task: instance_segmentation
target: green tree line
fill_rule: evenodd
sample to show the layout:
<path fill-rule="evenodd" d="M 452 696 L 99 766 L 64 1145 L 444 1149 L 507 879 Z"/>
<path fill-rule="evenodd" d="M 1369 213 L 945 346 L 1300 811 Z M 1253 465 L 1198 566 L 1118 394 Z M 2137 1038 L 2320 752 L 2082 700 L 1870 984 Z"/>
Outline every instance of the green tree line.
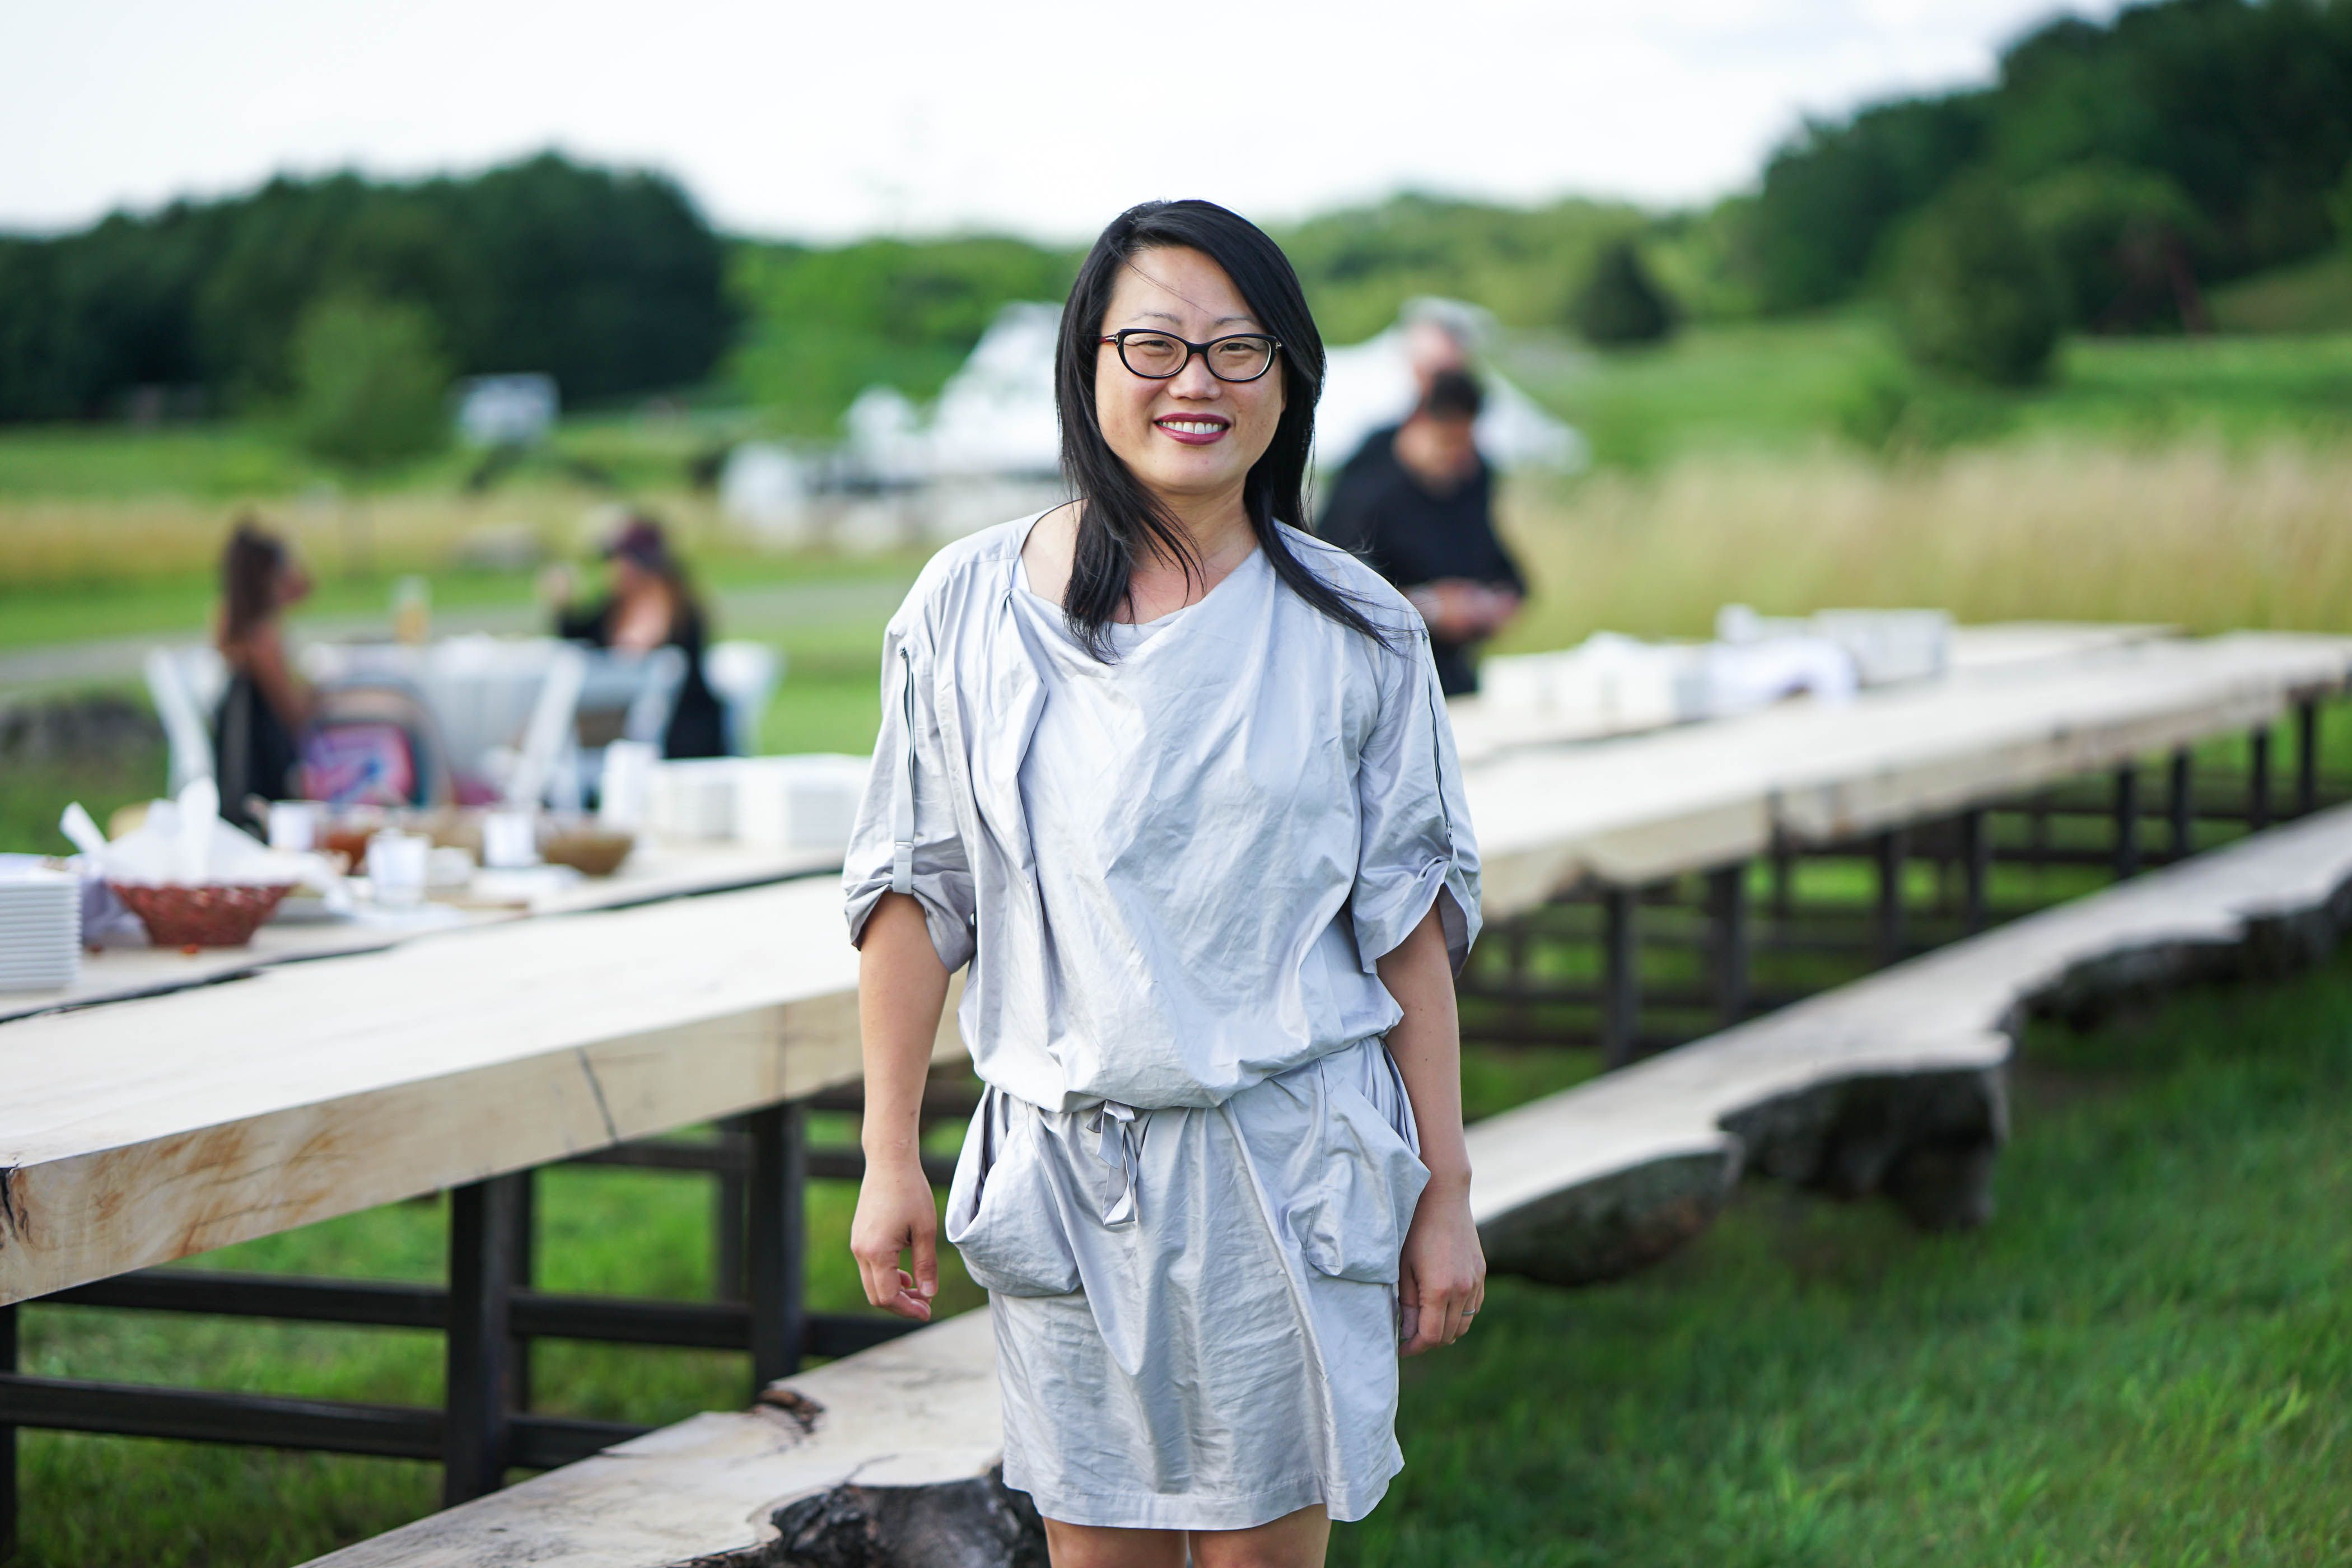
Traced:
<path fill-rule="evenodd" d="M 1801 310 L 1837 302 L 1880 283 L 1901 263 L 1904 231 L 1944 196 L 1981 214 L 1989 188 L 2007 195 L 2014 221 L 2057 268 L 2060 302 L 2074 325 L 2120 330 L 2179 324 L 2195 308 L 2193 285 L 2232 279 L 2326 250 L 2352 161 L 2352 0 L 2170 0 L 2128 6 L 2105 25 L 2071 16 L 2053 20 L 2005 50 L 1992 87 L 1878 103 L 1842 121 L 1811 123 L 1769 160 L 1746 216 L 1741 263 L 1766 310 Z"/>
<path fill-rule="evenodd" d="M 734 317 L 724 289 L 725 246 L 675 183 L 653 174 L 588 168 L 549 154 L 467 178 L 387 184 L 347 174 L 314 180 L 279 179 L 234 200 L 177 203 L 150 216 L 115 215 L 79 233 L 52 237 L 0 237 L 0 420 L 68 419 L 111 413 L 133 386 L 201 387 L 214 406 L 247 406 L 285 395 L 293 386 L 304 318 L 315 310 L 359 300 L 423 312 L 449 366 L 461 373 L 551 373 L 567 400 L 586 401 L 704 380 L 730 340 Z"/>
<path fill-rule="evenodd" d="M 2141 330 L 2198 325 L 2199 289 L 2317 254 L 2352 223 L 2352 0 L 2157 0 L 2102 23 L 2061 17 L 2009 47 L 1991 87 L 1877 103 L 1841 121 L 1810 123 L 1770 158 L 1755 189 L 1701 210 L 1667 214 L 1572 198 L 1528 209 L 1412 193 L 1279 228 L 1331 342 L 1351 342 L 1381 329 L 1412 294 L 1441 293 L 1485 304 L 1508 325 L 1573 330 L 1599 342 L 1651 341 L 1681 321 L 1812 310 L 1874 292 L 1893 295 L 1920 356 L 1997 379 L 2029 379 L 2060 329 Z M 876 239 L 830 247 L 721 238 L 674 184 L 653 175 L 579 166 L 551 154 L 469 178 L 381 184 L 352 175 L 273 184 L 228 202 L 186 203 L 55 238 L 0 237 L 0 421 L 84 417 L 116 412 L 133 386 L 200 386 L 220 410 L 269 404 L 302 380 L 305 318 L 332 307 L 344 331 L 362 305 L 429 328 L 425 360 L 454 372 L 548 371 L 572 404 L 719 380 L 762 405 L 783 429 L 823 434 L 863 386 L 887 381 L 919 397 L 935 391 L 1006 300 L 1060 297 L 1078 260 L 1074 250 L 996 236 Z"/>

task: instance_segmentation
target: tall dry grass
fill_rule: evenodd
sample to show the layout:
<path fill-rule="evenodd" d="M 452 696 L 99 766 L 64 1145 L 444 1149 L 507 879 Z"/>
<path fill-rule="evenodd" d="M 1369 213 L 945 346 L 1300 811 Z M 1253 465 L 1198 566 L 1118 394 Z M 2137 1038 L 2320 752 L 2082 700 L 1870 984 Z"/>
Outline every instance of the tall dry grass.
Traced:
<path fill-rule="evenodd" d="M 2242 626 L 2352 631 L 2352 447 L 2281 446 L 2246 455 L 2196 442 L 2155 451 L 2065 442 L 1985 448 L 1895 468 L 1828 451 L 1804 458 L 1687 460 L 1650 477 L 1601 473 L 1567 485 L 1517 487 L 1505 500 L 1506 525 L 1537 587 L 1529 611 L 1507 639 L 1512 647 L 1563 647 L 1600 628 L 1658 636 L 1705 635 L 1718 605 L 1739 601 L 1777 615 L 1840 606 L 1942 606 L 1965 622 L 2028 618 L 2168 622 L 2201 633 Z"/>
<path fill-rule="evenodd" d="M 472 560 L 488 563 L 530 552 L 562 553 L 582 548 L 609 515 L 608 508 L 575 489 L 516 487 L 479 496 L 422 489 L 364 497 L 319 495 L 236 504 L 173 497 L 0 499 L 0 586 L 22 588 L 58 584 L 96 584 L 210 572 L 232 521 L 249 511 L 290 538 L 315 569 L 334 574 L 436 568 Z M 719 542 L 725 531 L 711 498 L 682 492 L 642 499 L 692 548 Z"/>

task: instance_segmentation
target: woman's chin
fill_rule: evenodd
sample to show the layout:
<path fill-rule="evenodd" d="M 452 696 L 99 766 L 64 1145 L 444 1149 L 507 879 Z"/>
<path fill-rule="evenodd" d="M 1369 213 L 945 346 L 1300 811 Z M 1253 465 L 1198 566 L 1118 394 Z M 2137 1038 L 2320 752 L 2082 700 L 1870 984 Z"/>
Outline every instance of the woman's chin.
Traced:
<path fill-rule="evenodd" d="M 1224 454 L 1196 448 L 1177 454 L 1156 454 L 1152 463 L 1134 466 L 1138 478 L 1157 494 L 1171 500 L 1207 500 L 1239 489 L 1247 475 L 1246 468 L 1237 468 Z"/>

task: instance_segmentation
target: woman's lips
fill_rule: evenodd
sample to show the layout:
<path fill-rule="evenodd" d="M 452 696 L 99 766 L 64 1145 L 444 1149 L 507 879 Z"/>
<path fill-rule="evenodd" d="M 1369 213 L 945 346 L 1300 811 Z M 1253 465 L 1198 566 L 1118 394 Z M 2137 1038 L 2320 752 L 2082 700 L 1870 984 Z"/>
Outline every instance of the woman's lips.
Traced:
<path fill-rule="evenodd" d="M 1230 421 L 1216 416 L 1167 416 L 1152 421 L 1157 427 L 1181 444 L 1198 446 L 1210 445 L 1223 438 L 1230 429 Z"/>

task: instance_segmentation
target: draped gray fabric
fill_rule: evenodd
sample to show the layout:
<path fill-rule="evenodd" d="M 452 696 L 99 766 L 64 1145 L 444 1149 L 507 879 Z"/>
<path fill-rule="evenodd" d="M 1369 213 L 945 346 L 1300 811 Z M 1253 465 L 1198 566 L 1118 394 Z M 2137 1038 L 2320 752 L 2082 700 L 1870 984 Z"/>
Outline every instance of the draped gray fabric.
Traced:
<path fill-rule="evenodd" d="M 1255 553 L 1197 603 L 1144 626 L 1111 627 L 1117 658 L 1095 660 L 1025 581 L 1018 556 L 1034 518 L 951 545 L 926 568 L 886 637 L 884 724 L 844 873 L 853 940 L 886 890 L 916 897 L 943 963 L 970 965 L 958 1025 L 987 1092 L 969 1131 L 950 1198 L 946 1237 L 992 1298 L 1003 1394 L 1007 1477 L 1053 1519 L 1131 1528 L 1240 1529 L 1320 1502 L 1339 1520 L 1368 1512 L 1402 1463 L 1394 1437 L 1398 1255 L 1427 1175 L 1401 1078 L 1381 1039 L 1402 1016 L 1374 968 L 1435 907 L 1457 969 L 1478 929 L 1477 856 L 1426 637 L 1417 614 L 1366 567 L 1307 535 L 1286 531 L 1295 552 L 1397 634 L 1389 650 L 1314 612 Z"/>

